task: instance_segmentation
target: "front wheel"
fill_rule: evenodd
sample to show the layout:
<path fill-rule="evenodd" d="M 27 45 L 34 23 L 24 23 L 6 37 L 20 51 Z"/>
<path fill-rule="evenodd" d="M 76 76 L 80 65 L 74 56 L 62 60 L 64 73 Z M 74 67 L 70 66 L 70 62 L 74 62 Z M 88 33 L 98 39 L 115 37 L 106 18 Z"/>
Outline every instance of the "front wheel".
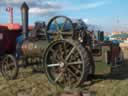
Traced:
<path fill-rule="evenodd" d="M 0 69 L 1 67 L 1 72 L 3 77 L 8 80 L 16 79 L 16 78 L 18 74 L 19 69 L 18 65 L 16 61 L 16 58 L 12 55 L 5 55 L 3 59 L 2 60 L 1 65 Z"/>

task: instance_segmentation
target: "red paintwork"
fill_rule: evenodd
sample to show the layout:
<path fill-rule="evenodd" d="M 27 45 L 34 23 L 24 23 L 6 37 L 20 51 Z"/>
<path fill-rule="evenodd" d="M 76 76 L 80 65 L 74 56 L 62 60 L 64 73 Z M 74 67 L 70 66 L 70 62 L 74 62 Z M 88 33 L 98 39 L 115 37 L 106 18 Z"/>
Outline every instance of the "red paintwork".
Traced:
<path fill-rule="evenodd" d="M 21 30 L 22 26 L 18 24 L 7 24 L 3 25 L 0 25 L 0 31 L 1 29 L 4 30 Z M 31 25 L 28 27 L 29 31 L 31 31 L 34 27 L 35 26 Z"/>
<path fill-rule="evenodd" d="M 0 31 L 1 29 L 4 30 L 21 30 L 22 28 L 23 27 L 19 24 L 15 24 L 17 23 L 13 24 L 7 24 L 3 25 L 5 24 L 1 25 L 0 26 Z M 29 29 L 30 32 L 33 28 L 34 28 L 31 24 L 28 29 Z"/>
<path fill-rule="evenodd" d="M 22 27 L 18 24 L 7 24 L 3 25 L 0 25 L 0 29 L 11 30 L 20 30 L 21 28 Z"/>
<path fill-rule="evenodd" d="M 11 30 L 17 30 L 21 29 L 21 26 L 18 24 L 7 24 L 8 29 Z"/>
<path fill-rule="evenodd" d="M 0 25 L 0 30 L 7 30 L 8 28 L 8 27 L 4 25 Z"/>

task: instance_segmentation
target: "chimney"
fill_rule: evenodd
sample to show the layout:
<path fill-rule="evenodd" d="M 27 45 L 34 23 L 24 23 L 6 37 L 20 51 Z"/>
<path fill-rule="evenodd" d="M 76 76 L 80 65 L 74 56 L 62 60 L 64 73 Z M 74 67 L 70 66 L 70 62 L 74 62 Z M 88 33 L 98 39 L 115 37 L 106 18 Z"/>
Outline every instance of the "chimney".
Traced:
<path fill-rule="evenodd" d="M 22 33 L 24 37 L 24 39 L 27 39 L 28 37 L 28 30 L 29 32 L 28 27 L 28 14 L 29 8 L 27 4 L 25 3 L 27 2 L 24 2 L 21 7 L 21 11 L 22 19 Z"/>

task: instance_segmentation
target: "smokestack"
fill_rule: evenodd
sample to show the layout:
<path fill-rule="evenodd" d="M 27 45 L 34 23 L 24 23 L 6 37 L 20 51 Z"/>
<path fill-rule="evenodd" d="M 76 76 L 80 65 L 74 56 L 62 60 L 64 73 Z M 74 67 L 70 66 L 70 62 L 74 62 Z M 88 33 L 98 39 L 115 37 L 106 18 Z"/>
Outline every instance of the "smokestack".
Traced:
<path fill-rule="evenodd" d="M 24 37 L 24 39 L 27 39 L 28 37 L 28 30 L 29 32 L 28 27 L 28 14 L 29 8 L 27 4 L 25 3 L 27 2 L 24 2 L 21 7 L 22 21 L 22 33 Z"/>

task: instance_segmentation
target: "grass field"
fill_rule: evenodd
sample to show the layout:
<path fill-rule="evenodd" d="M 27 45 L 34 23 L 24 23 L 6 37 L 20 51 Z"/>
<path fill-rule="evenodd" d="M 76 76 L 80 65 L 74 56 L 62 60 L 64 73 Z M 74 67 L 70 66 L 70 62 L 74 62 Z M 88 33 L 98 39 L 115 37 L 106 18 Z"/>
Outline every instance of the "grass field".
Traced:
<path fill-rule="evenodd" d="M 26 68 L 28 69 L 21 69 L 22 71 L 16 80 L 11 80 L 7 81 L 3 79 L 5 78 L 1 77 L 0 80 L 0 96 L 55 96 L 54 93 L 55 95 L 58 89 L 56 88 L 58 87 L 56 87 L 49 83 L 45 75 L 44 75 L 40 73 L 33 74 L 31 70 L 29 69 L 31 68 Z"/>
<path fill-rule="evenodd" d="M 20 73 L 19 77 L 15 80 L 6 81 L 2 76 L 0 79 L 0 96 L 60 96 L 56 94 L 63 92 L 64 91 L 60 88 L 56 86 L 54 86 L 50 83 L 48 81 L 45 75 L 40 73 L 32 73 L 31 68 L 26 68 L 28 69 L 22 69 L 22 71 L 20 71 Z M 103 68 L 104 65 L 104 69 L 99 71 L 103 71 L 103 73 L 98 71 L 97 74 L 92 81 L 85 85 L 83 84 L 84 85 L 80 88 L 84 91 L 87 91 L 93 93 L 94 95 L 92 96 L 127 96 L 128 92 L 128 67 L 127 65 L 123 65 L 116 73 L 117 74 L 107 74 L 109 70 L 109 67 L 105 67 L 104 64 L 101 63 L 96 66 L 100 66 Z M 96 69 L 99 70 L 99 67 Z M 108 71 L 105 71 L 106 70 Z"/>
<path fill-rule="evenodd" d="M 107 68 L 103 70 L 107 70 L 106 72 L 102 70 L 101 72 L 105 73 L 104 74 L 100 74 L 98 70 L 98 74 L 100 75 L 96 75 L 94 79 L 93 79 L 91 84 L 89 85 L 88 90 L 91 92 L 95 93 L 96 96 L 128 96 L 127 93 L 128 95 L 128 90 L 127 92 L 128 86 L 128 66 L 126 62 L 125 64 L 114 70 L 116 71 L 112 73 L 110 72 L 109 71 L 109 67 L 105 67 L 101 66 L 104 68 Z"/>

